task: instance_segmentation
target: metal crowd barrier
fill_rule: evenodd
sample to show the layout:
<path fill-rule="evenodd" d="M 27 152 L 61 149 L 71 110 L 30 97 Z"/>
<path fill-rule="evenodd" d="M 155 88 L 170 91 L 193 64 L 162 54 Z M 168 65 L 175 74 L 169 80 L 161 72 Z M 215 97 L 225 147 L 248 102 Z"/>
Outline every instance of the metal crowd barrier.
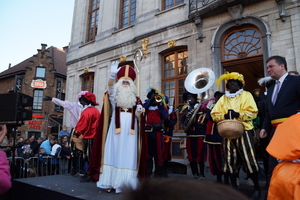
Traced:
<path fill-rule="evenodd" d="M 69 168 L 69 164 L 70 160 L 59 157 L 47 156 L 43 156 L 43 157 L 39 159 L 38 157 L 30 157 L 29 159 L 25 159 L 22 157 L 15 157 L 15 161 L 13 164 L 13 160 L 12 157 L 8 157 L 8 161 L 11 169 L 11 173 L 14 179 L 20 178 L 24 178 L 42 176 L 48 176 L 60 174 L 65 174 L 69 173 L 70 169 Z"/>

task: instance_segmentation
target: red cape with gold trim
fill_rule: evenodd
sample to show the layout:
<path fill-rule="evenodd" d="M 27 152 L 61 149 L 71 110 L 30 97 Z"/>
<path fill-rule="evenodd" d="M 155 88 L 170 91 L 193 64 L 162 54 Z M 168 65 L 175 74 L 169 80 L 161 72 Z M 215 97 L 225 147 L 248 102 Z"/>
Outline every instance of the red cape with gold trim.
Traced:
<path fill-rule="evenodd" d="M 94 181 L 99 181 L 99 176 L 101 172 L 101 168 L 103 164 L 105 141 L 109 127 L 112 110 L 111 105 L 109 101 L 109 96 L 107 91 L 103 97 L 103 105 L 97 133 L 94 140 L 91 156 L 89 164 L 89 176 L 91 176 Z M 138 177 L 141 179 L 147 177 L 147 168 L 146 163 L 148 151 L 147 152 L 148 147 L 147 142 L 147 136 L 144 130 L 144 121 L 143 117 L 140 117 L 139 128 L 139 160 L 138 167 L 139 165 L 138 173 Z"/>

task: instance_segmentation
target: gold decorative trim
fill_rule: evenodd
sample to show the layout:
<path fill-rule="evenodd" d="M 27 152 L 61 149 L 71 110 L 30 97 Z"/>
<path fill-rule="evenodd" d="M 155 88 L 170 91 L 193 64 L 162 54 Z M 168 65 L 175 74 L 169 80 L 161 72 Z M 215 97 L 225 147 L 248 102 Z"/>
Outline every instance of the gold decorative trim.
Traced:
<path fill-rule="evenodd" d="M 88 73 L 89 71 L 89 70 L 86 66 L 84 69 L 84 73 Z"/>
<path fill-rule="evenodd" d="M 149 40 L 150 39 L 146 38 L 142 40 L 142 44 L 143 56 L 146 57 L 147 57 L 148 49 L 148 44 Z"/>
<path fill-rule="evenodd" d="M 125 56 L 121 56 L 120 59 L 120 63 L 125 62 L 127 61 L 127 57 Z"/>
<path fill-rule="evenodd" d="M 171 48 L 176 46 L 176 40 L 172 40 L 168 41 L 168 48 Z"/>

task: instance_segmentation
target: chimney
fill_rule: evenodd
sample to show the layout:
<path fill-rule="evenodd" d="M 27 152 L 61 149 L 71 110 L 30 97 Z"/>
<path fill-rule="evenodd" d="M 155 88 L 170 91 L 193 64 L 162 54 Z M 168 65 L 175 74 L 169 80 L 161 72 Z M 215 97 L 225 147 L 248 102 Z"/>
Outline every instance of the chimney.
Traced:
<path fill-rule="evenodd" d="M 44 51 L 47 46 L 47 44 L 41 44 L 42 48 L 42 51 Z"/>
<path fill-rule="evenodd" d="M 68 53 L 69 48 L 69 44 L 68 46 L 63 47 L 63 51 L 66 53 Z"/>
<path fill-rule="evenodd" d="M 11 63 L 9 63 L 8 68 L 9 70 L 11 67 Z"/>

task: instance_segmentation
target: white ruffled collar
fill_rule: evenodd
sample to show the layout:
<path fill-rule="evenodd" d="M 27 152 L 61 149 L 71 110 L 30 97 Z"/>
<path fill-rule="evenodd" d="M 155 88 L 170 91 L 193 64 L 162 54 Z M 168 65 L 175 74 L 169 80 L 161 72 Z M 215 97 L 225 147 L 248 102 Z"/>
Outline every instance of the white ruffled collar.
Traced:
<path fill-rule="evenodd" d="M 82 106 L 82 110 L 83 112 L 86 108 L 91 107 L 93 106 L 90 104 L 88 105 L 86 105 Z"/>
<path fill-rule="evenodd" d="M 230 93 L 229 91 L 225 91 L 225 95 L 229 98 L 231 98 L 239 96 L 239 95 L 245 90 L 242 89 L 238 90 L 238 91 L 234 93 Z"/>

